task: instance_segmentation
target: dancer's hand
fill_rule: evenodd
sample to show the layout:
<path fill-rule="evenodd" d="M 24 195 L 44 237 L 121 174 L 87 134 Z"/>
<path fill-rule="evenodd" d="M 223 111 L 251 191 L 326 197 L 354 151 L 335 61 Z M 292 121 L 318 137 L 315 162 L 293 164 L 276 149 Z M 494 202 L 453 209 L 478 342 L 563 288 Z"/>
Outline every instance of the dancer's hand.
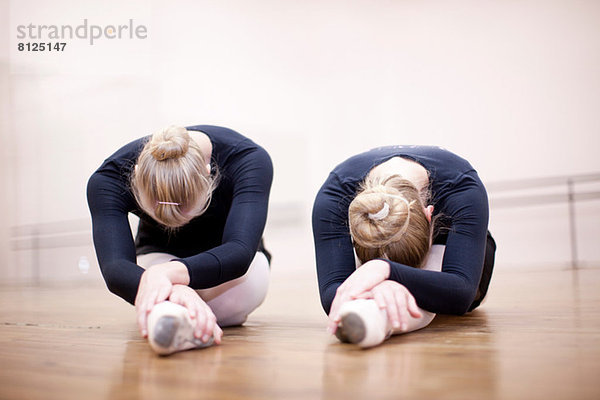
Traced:
<path fill-rule="evenodd" d="M 334 334 L 341 319 L 339 312 L 341 305 L 348 301 L 361 297 L 364 292 L 368 292 L 375 286 L 388 279 L 390 272 L 390 266 L 388 262 L 381 260 L 372 260 L 367 262 L 358 268 L 338 288 L 330 310 L 329 316 L 330 320 L 328 327 L 328 331 L 332 334 Z"/>
<path fill-rule="evenodd" d="M 147 316 L 155 305 L 167 299 L 171 293 L 173 284 L 189 284 L 189 274 L 185 265 L 176 261 L 172 261 L 161 264 L 157 264 L 146 269 L 141 278 L 136 297 L 135 304 L 138 324 L 142 336 L 147 338 Z"/>
<path fill-rule="evenodd" d="M 216 322 L 216 317 L 210 308 L 200 297 L 195 290 L 185 285 L 178 284 L 173 286 L 169 299 L 171 302 L 179 304 L 183 306 L 187 309 L 194 324 L 194 336 L 206 343 L 212 335 L 216 344 L 220 344 L 223 333 L 221 329 Z"/>
<path fill-rule="evenodd" d="M 408 328 L 411 316 L 414 318 L 420 318 L 422 315 L 418 307 L 414 298 L 407 288 L 397 282 L 389 280 L 385 280 L 370 290 L 372 297 L 380 308 L 386 310 L 389 322 L 394 329 L 400 329 L 405 332 Z"/>

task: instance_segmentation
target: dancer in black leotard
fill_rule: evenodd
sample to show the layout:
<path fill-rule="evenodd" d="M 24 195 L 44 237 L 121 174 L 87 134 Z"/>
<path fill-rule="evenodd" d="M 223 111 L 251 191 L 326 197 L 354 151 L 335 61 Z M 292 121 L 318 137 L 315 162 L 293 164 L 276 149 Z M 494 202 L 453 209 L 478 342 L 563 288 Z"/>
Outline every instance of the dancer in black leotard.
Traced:
<path fill-rule="evenodd" d="M 268 254 L 263 248 L 261 239 L 265 223 L 272 176 L 272 164 L 267 152 L 249 139 L 227 128 L 200 125 L 186 128 L 172 127 L 129 143 L 110 156 L 91 177 L 88 183 L 88 202 L 92 217 L 94 242 L 100 267 L 109 290 L 136 306 L 140 331 L 144 337 L 149 334 L 150 343 L 157 352 L 164 354 L 221 341 L 221 326 L 241 324 L 265 297 L 268 280 Z M 128 219 L 128 212 L 141 217 L 134 242 Z"/>
<path fill-rule="evenodd" d="M 346 160 L 332 171 L 316 197 L 313 210 L 313 228 L 321 302 L 330 319 L 329 329 L 342 340 L 354 342 L 366 347 L 381 343 L 389 334 L 406 332 L 424 327 L 433 319 L 435 313 L 462 314 L 478 306 L 486 294 L 493 268 L 495 244 L 488 232 L 488 204 L 486 191 L 475 170 L 467 161 L 444 149 L 426 146 L 392 146 L 374 149 Z M 443 229 L 434 229 L 434 220 L 442 221 Z"/>

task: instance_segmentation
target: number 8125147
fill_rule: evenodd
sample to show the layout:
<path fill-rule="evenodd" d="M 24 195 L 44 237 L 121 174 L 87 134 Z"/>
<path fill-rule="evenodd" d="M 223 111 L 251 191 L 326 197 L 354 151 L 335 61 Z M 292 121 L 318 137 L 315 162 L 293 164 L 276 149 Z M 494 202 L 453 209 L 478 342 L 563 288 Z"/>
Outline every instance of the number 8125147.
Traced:
<path fill-rule="evenodd" d="M 58 42 L 54 43 L 50 42 L 45 43 L 31 42 L 24 43 L 20 42 L 17 47 L 19 51 L 38 52 L 49 51 L 64 51 L 67 43 L 63 42 Z"/>

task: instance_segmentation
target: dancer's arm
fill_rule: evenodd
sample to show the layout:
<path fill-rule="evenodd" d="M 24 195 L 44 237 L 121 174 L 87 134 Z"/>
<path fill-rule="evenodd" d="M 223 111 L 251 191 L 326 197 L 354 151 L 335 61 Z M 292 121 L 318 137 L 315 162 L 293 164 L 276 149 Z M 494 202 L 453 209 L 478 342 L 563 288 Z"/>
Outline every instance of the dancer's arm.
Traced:
<path fill-rule="evenodd" d="M 486 245 L 488 214 L 487 196 L 482 185 L 474 185 L 458 194 L 446 200 L 448 210 L 452 212 L 451 216 L 453 220 L 452 227 L 447 238 L 441 273 L 434 271 L 413 268 L 399 263 L 390 262 L 390 279 L 401 283 L 412 293 L 420 307 L 431 312 L 446 314 L 463 314 L 467 312 L 475 297 L 482 272 Z"/>
<path fill-rule="evenodd" d="M 190 279 L 189 286 L 195 289 L 200 289 L 212 287 L 239 277 L 245 274 L 255 254 L 264 230 L 267 214 L 269 196 L 273 173 L 271 159 L 265 150 L 257 146 L 241 154 L 227 165 L 227 173 L 231 175 L 234 182 L 232 203 L 225 225 L 221 245 L 193 256 L 179 259 L 187 267 Z"/>
<path fill-rule="evenodd" d="M 136 251 L 127 215 L 128 199 L 123 196 L 123 187 L 116 179 L 97 172 L 89 179 L 87 190 L 87 197 L 92 219 L 93 240 L 101 272 L 109 290 L 133 305 L 137 293 L 140 280 L 144 270 L 136 264 Z"/>
<path fill-rule="evenodd" d="M 97 172 L 89 180 L 87 190 L 88 202 L 92 218 L 94 243 L 100 268 L 108 288 L 113 293 L 121 297 L 128 302 L 135 305 L 138 323 L 141 334 L 145 337 L 147 316 L 156 303 L 166 300 L 171 293 L 173 284 L 188 284 L 189 278 L 186 267 L 182 263 L 172 262 L 156 265 L 145 270 L 136 264 L 136 256 L 135 247 L 127 215 L 132 200 L 123 188 L 122 182 L 113 177 Z"/>
<path fill-rule="evenodd" d="M 313 206 L 312 223 L 315 248 L 317 273 L 321 303 L 325 312 L 329 314 L 338 289 L 356 269 L 353 247 L 348 227 L 347 216 L 349 202 L 352 196 L 351 191 L 343 186 L 336 175 L 331 173 L 317 195 Z"/>

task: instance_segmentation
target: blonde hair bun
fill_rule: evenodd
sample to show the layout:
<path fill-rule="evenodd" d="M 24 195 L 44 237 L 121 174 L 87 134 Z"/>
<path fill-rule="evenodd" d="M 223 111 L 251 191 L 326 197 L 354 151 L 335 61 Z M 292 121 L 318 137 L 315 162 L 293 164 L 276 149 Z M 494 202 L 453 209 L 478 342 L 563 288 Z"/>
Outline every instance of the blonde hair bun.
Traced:
<path fill-rule="evenodd" d="M 402 235 L 410 219 L 411 210 L 408 202 L 401 193 L 393 188 L 382 185 L 375 185 L 356 196 L 349 208 L 352 235 L 355 242 L 361 246 L 375 248 L 386 246 L 398 236 Z"/>
<path fill-rule="evenodd" d="M 187 152 L 189 148 L 191 138 L 187 130 L 183 127 L 174 126 L 170 126 L 153 134 L 149 144 L 149 150 L 152 156 L 158 161 L 162 161 L 170 159 L 175 159 L 184 156 Z"/>
<path fill-rule="evenodd" d="M 213 173 L 206 168 L 207 160 L 199 144 L 191 138 L 187 130 L 182 127 L 171 126 L 154 134 L 141 151 L 131 177 L 131 187 L 136 200 L 141 209 L 161 224 L 170 229 L 175 229 L 187 223 L 193 218 L 202 214 L 209 206 L 212 198 L 212 194 L 218 183 L 218 170 Z"/>
<path fill-rule="evenodd" d="M 384 258 L 419 268 L 430 246 L 431 226 L 424 212 L 424 206 L 418 190 L 411 182 L 397 175 L 382 179 L 367 177 L 361 186 L 360 190 L 349 206 L 348 214 L 350 231 L 358 258 L 363 262 L 376 258 Z"/>

